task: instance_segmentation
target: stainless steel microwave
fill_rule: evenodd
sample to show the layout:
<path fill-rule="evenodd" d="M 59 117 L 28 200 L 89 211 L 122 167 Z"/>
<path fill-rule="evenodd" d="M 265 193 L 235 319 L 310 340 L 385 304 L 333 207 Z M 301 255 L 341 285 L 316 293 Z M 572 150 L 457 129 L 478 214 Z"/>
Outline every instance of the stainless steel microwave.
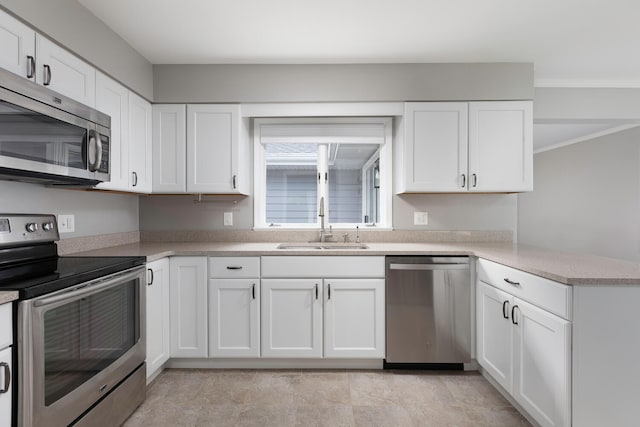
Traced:
<path fill-rule="evenodd" d="M 109 180 L 110 168 L 110 117 L 96 110 L 5 70 L 0 68 L 0 179 L 42 183 L 52 185 L 93 186 L 100 182 Z"/>

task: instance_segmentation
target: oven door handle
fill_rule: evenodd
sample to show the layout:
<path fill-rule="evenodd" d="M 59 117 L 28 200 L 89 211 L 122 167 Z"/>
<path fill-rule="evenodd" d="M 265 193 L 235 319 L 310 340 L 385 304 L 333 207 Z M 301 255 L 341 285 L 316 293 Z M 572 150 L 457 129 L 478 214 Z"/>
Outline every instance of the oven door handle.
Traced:
<path fill-rule="evenodd" d="M 129 280 L 139 277 L 144 270 L 144 265 L 122 273 L 117 273 L 114 275 L 84 283 L 43 298 L 34 300 L 33 305 L 36 307 L 41 307 L 63 301 L 78 299 L 119 285 Z"/>

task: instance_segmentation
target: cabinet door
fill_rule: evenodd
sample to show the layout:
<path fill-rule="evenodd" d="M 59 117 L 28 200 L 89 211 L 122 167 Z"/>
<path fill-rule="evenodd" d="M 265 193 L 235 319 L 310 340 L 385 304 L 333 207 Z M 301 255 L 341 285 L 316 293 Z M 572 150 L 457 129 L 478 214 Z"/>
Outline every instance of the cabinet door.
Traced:
<path fill-rule="evenodd" d="M 147 264 L 148 271 L 146 299 L 147 300 L 146 311 L 146 342 L 147 356 L 146 360 L 147 380 L 169 359 L 170 349 L 170 323 L 169 290 L 170 272 L 169 259 L 165 258 Z"/>
<path fill-rule="evenodd" d="M 405 136 L 403 157 L 404 161 L 404 192 L 455 192 L 466 191 L 467 180 L 468 114 L 468 104 L 453 102 L 425 102 L 423 103 L 406 103 L 404 116 L 405 124 Z"/>
<path fill-rule="evenodd" d="M 110 161 L 110 181 L 98 184 L 97 188 L 110 190 L 129 191 L 129 146 L 128 142 L 129 100 L 129 90 L 117 82 L 103 74 L 98 72 L 96 76 L 96 109 L 110 116 L 111 120 Z"/>
<path fill-rule="evenodd" d="M 248 180 L 248 176 L 239 176 L 239 161 L 248 159 L 240 159 L 240 140 L 241 126 L 239 105 L 187 105 L 187 191 L 199 193 L 239 193 L 240 187 L 245 185 L 244 181 Z"/>
<path fill-rule="evenodd" d="M 385 283 L 384 279 L 324 279 L 324 286 L 325 290 L 324 355 L 328 358 L 385 358 L 385 341 L 384 336 L 385 318 L 384 307 Z"/>
<path fill-rule="evenodd" d="M 265 279 L 261 280 L 262 294 L 261 325 L 262 357 L 303 358 L 319 358 L 323 357 L 322 346 L 322 321 L 323 317 L 322 290 L 322 279 Z"/>
<path fill-rule="evenodd" d="M 170 262 L 170 289 L 171 357 L 207 357 L 208 350 L 207 345 L 207 257 L 171 257 Z"/>
<path fill-rule="evenodd" d="M 36 34 L 36 59 L 37 63 L 36 82 L 77 101 L 95 108 L 95 80 L 96 72 L 93 67 L 41 35 Z"/>
<path fill-rule="evenodd" d="M 186 193 L 186 106 L 178 104 L 154 104 L 153 109 L 153 165 L 153 193 Z"/>
<path fill-rule="evenodd" d="M 506 101 L 504 102 L 473 102 L 469 104 L 469 187 L 470 191 L 485 192 L 528 191 L 533 190 L 533 176 L 532 101 Z"/>
<path fill-rule="evenodd" d="M 35 31 L 3 11 L 0 11 L 0 67 L 21 76 L 35 81 Z"/>
<path fill-rule="evenodd" d="M 4 391 L 0 395 L 0 426 L 10 426 L 12 418 L 12 388 L 17 374 L 12 369 L 12 347 L 8 347 L 0 351 L 0 391 Z M 7 381 L 9 385 L 6 389 L 4 388 Z"/>
<path fill-rule="evenodd" d="M 508 294 L 478 280 L 476 290 L 477 296 L 476 300 L 477 332 L 477 361 L 505 390 L 511 393 L 513 386 L 513 326 L 511 320 L 511 310 L 513 306 L 513 298 Z"/>
<path fill-rule="evenodd" d="M 209 357 L 260 357 L 259 339 L 260 327 L 260 279 L 209 279 Z"/>
<path fill-rule="evenodd" d="M 129 93 L 129 100 L 129 186 L 133 192 L 150 193 L 152 190 L 152 140 L 151 133 L 152 109 L 151 104 L 134 93 Z"/>
<path fill-rule="evenodd" d="M 515 366 L 513 396 L 531 416 L 543 426 L 564 427 L 570 426 L 571 348 L 571 326 L 569 322 L 519 299 L 515 299 L 514 321 L 518 324 L 514 326 L 515 336 L 515 351 L 514 356 Z"/>

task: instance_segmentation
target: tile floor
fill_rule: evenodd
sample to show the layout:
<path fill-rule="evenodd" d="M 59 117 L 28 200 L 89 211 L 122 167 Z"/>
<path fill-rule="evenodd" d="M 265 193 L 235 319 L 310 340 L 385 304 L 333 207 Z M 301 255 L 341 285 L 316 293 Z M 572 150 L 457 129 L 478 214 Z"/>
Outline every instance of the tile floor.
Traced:
<path fill-rule="evenodd" d="M 530 425 L 485 379 L 475 372 L 384 371 L 234 370 L 192 370 L 170 369 L 164 371 L 148 388 L 147 399 L 127 421 L 124 427 L 151 426 L 279 426 L 391 426 L 395 427 L 414 426 L 458 426 L 498 426 L 502 427 Z"/>

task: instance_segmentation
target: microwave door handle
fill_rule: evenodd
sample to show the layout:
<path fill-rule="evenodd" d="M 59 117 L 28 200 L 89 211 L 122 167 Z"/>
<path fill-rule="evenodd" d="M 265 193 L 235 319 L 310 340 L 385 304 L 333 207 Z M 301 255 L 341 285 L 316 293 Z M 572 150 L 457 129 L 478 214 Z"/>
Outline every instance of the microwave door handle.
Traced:
<path fill-rule="evenodd" d="M 98 279 L 75 286 L 69 290 L 65 290 L 48 297 L 34 300 L 33 305 L 36 307 L 41 307 L 63 301 L 79 299 L 119 285 L 124 282 L 138 278 L 144 271 L 144 267 L 121 274 L 119 274 L 106 278 Z"/>
<path fill-rule="evenodd" d="M 90 172 L 94 172 L 98 170 L 102 159 L 102 142 L 100 136 L 97 131 L 93 129 L 89 129 L 88 134 L 88 143 L 87 151 L 89 159 L 89 163 L 88 167 Z"/>

